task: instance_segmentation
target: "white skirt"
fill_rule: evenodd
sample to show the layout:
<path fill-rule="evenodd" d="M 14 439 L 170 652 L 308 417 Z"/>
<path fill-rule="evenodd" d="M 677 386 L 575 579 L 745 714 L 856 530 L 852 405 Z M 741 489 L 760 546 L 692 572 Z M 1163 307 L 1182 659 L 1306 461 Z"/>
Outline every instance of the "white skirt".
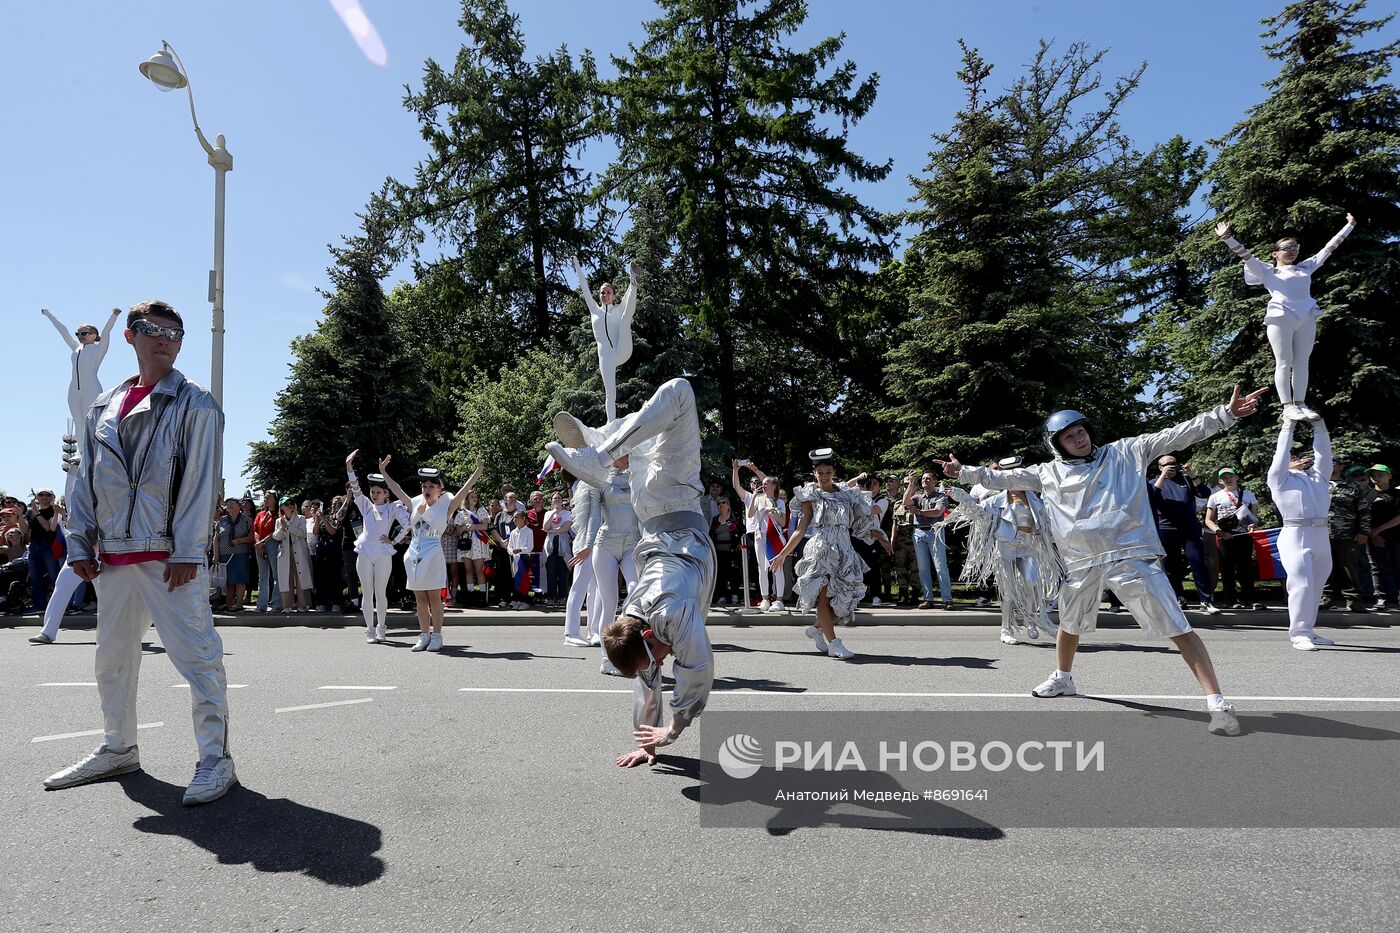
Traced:
<path fill-rule="evenodd" d="M 447 587 L 447 574 L 445 557 L 436 539 L 432 539 L 434 544 L 420 552 L 414 545 L 420 539 L 414 539 L 405 555 L 406 589 L 413 591 L 436 591 Z"/>

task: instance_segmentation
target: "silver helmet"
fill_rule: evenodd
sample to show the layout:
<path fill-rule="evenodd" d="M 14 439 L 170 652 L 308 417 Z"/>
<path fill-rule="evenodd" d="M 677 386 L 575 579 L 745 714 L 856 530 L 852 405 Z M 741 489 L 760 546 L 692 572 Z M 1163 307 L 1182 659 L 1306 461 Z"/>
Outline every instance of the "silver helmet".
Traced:
<path fill-rule="evenodd" d="M 1043 425 L 1042 434 L 1043 440 L 1055 459 L 1060 460 L 1064 459 L 1064 453 L 1060 448 L 1056 441 L 1059 435 L 1064 431 L 1078 424 L 1084 424 L 1092 439 L 1093 435 L 1092 426 L 1086 416 L 1078 411 L 1066 409 L 1054 413 L 1047 418 Z"/>

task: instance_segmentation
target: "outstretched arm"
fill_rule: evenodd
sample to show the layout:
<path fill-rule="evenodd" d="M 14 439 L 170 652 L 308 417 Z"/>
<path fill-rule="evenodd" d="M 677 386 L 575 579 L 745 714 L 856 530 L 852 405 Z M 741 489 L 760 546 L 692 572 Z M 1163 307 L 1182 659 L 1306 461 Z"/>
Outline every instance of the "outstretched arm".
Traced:
<path fill-rule="evenodd" d="M 1316 268 L 1325 262 L 1355 228 L 1355 220 L 1352 214 L 1348 213 L 1346 223 L 1336 235 L 1316 254 L 1308 261 Z"/>
<path fill-rule="evenodd" d="M 624 325 L 629 324 L 635 311 L 637 296 L 637 288 L 641 269 L 634 263 L 629 266 L 629 284 L 621 303 L 621 319 Z"/>
<path fill-rule="evenodd" d="M 593 317 L 600 317 L 603 312 L 594 299 L 591 292 L 577 255 L 574 255 L 572 263 L 578 282 L 580 294 L 583 298 Z"/>
<path fill-rule="evenodd" d="M 41 309 L 41 313 L 48 319 L 58 332 L 70 349 L 76 349 L 79 345 L 77 340 L 59 320 L 47 309 Z"/>
<path fill-rule="evenodd" d="M 386 455 L 380 462 L 380 472 L 385 478 L 387 486 L 406 510 L 412 510 L 412 497 L 407 494 L 388 473 L 388 466 L 391 461 L 391 455 Z"/>
<path fill-rule="evenodd" d="M 123 312 L 120 308 L 114 307 L 112 310 L 108 320 L 104 326 L 101 333 L 101 343 L 105 346 L 108 342 L 110 334 L 117 320 Z"/>
<path fill-rule="evenodd" d="M 463 506 L 468 495 L 473 488 L 483 470 L 483 463 L 478 459 L 474 471 L 463 486 L 452 499 L 449 509 L 449 515 L 455 514 Z"/>
<path fill-rule="evenodd" d="M 1281 427 L 1274 456 L 1267 474 L 1267 482 L 1271 490 L 1277 495 L 1277 491 L 1288 477 L 1291 455 L 1291 447 L 1297 422 L 1285 420 Z M 1320 427 L 1321 421 L 1314 426 L 1315 431 Z"/>
<path fill-rule="evenodd" d="M 1224 244 L 1243 261 L 1246 271 L 1246 283 L 1255 285 L 1263 284 L 1275 277 L 1274 270 L 1254 256 L 1232 236 L 1228 222 L 1220 221 L 1216 226 L 1216 232 Z"/>
<path fill-rule="evenodd" d="M 1329 433 L 1324 421 L 1320 420 L 1313 424 L 1314 471 L 1318 474 L 1322 482 L 1330 481 L 1333 465 L 1333 456 Z"/>
<path fill-rule="evenodd" d="M 779 552 L 770 562 L 770 568 L 776 573 L 788 556 L 797 546 L 805 535 L 813 514 L 812 504 L 805 501 L 801 503 L 802 509 L 802 515 L 797 527 L 789 537 L 787 542 Z"/>

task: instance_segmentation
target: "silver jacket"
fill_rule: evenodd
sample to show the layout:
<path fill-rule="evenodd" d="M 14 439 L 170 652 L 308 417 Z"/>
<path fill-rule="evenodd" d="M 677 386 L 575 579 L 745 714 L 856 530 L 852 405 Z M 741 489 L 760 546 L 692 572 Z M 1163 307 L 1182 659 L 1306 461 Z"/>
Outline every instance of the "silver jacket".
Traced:
<path fill-rule="evenodd" d="M 575 536 L 576 550 L 592 546 L 602 522 L 598 493 L 596 489 L 580 478 L 574 482 L 570 495 L 570 502 L 573 518 L 573 531 Z"/>
<path fill-rule="evenodd" d="M 601 519 L 594 537 L 590 542 L 591 546 L 608 550 L 616 555 L 621 555 L 635 548 L 640 538 L 640 530 L 632 501 L 632 487 L 629 471 L 613 468 L 608 471 L 608 479 L 598 492 L 600 503 L 599 511 Z"/>
<path fill-rule="evenodd" d="M 637 517 L 645 529 L 648 520 L 673 512 L 692 512 L 703 516 L 701 501 L 706 492 L 701 483 L 701 438 L 693 391 L 685 379 L 672 379 L 662 385 L 642 408 L 609 426 L 599 445 L 616 459 L 624 454 L 631 454 L 632 500 Z"/>
<path fill-rule="evenodd" d="M 172 369 L 124 419 L 118 420 L 126 389 L 138 380 L 132 377 L 97 398 L 87 415 L 80 443 L 82 465 L 69 511 L 67 527 L 70 560 L 91 560 L 103 555 L 166 551 L 174 563 L 205 563 L 212 523 L 222 456 L 223 414 L 209 392 Z"/>
<path fill-rule="evenodd" d="M 1085 459 L 1058 459 L 1033 466 L 1007 470 L 963 466 L 958 479 L 965 483 L 979 483 L 990 488 L 1031 490 L 1042 494 L 1053 538 L 1069 574 L 1126 559 L 1161 557 L 1165 554 L 1156 529 L 1144 480 L 1147 465 L 1168 452 L 1198 443 L 1233 426 L 1237 420 L 1224 404 L 1193 419 L 1158 432 L 1122 439 L 1096 449 Z"/>
<path fill-rule="evenodd" d="M 645 534 L 637 553 L 641 571 L 621 613 L 646 619 L 659 639 L 671 647 L 672 675 L 676 683 L 669 706 L 673 720 L 682 727 L 689 726 L 705 707 L 714 681 L 714 656 L 706 628 L 706 619 L 715 581 L 715 556 L 710 536 L 698 528 L 684 528 Z M 634 682 L 633 726 L 663 724 L 663 689 L 662 664 L 640 672 Z M 697 525 L 704 520 L 696 516 Z"/>

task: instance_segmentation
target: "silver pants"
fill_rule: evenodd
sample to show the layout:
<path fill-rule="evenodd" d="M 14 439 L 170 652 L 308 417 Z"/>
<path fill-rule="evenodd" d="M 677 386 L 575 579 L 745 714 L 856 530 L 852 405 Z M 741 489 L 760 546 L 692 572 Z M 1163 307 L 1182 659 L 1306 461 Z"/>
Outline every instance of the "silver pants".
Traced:
<path fill-rule="evenodd" d="M 1012 632 L 1018 617 L 1027 629 L 1037 628 L 1046 632 L 1053 632 L 1038 564 L 1031 552 L 1016 541 L 997 541 L 996 581 L 1000 594 L 1000 602 L 1003 632 Z"/>
<path fill-rule="evenodd" d="M 160 560 L 124 566 L 105 566 L 95 582 L 99 599 L 95 672 L 104 719 L 105 743 L 112 748 L 126 748 L 137 744 L 137 687 L 143 634 L 153 622 L 169 660 L 190 685 L 194 731 L 201 758 L 228 755 L 227 725 L 229 716 L 222 645 L 207 597 L 210 577 L 202 564 L 193 580 L 169 592 L 162 578 L 166 564 Z"/>
<path fill-rule="evenodd" d="M 1152 635 L 1169 638 L 1190 633 L 1192 629 L 1179 606 L 1169 579 L 1157 560 L 1126 559 L 1071 572 L 1062 585 L 1060 595 L 1060 627 L 1069 634 L 1080 635 L 1095 631 L 1102 591 L 1106 586 L 1118 597 L 1144 631 Z"/>

